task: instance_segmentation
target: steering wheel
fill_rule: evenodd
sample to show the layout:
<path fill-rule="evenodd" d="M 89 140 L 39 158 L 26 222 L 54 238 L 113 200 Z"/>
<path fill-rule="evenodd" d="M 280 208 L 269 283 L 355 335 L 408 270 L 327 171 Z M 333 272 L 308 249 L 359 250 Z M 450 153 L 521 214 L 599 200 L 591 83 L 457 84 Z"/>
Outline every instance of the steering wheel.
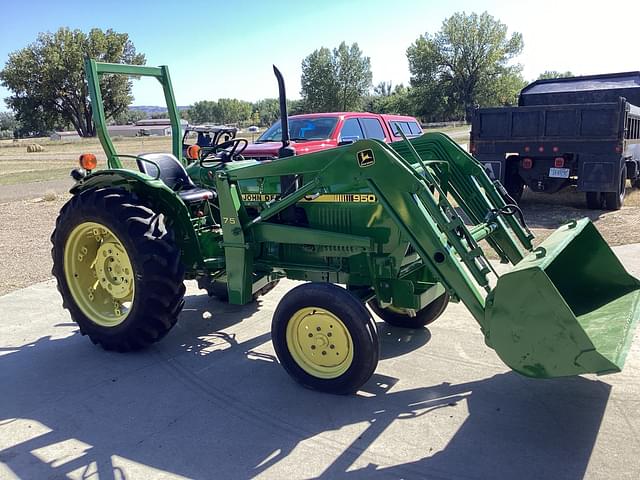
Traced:
<path fill-rule="evenodd" d="M 204 162 L 207 158 L 213 155 L 217 155 L 221 149 L 225 152 L 220 152 L 221 156 L 218 160 L 223 162 L 233 160 L 233 158 L 241 154 L 248 146 L 248 141 L 243 138 L 235 138 L 230 140 L 222 142 L 212 147 L 202 147 L 201 152 L 200 163 Z M 208 161 L 214 161 L 212 159 Z"/>

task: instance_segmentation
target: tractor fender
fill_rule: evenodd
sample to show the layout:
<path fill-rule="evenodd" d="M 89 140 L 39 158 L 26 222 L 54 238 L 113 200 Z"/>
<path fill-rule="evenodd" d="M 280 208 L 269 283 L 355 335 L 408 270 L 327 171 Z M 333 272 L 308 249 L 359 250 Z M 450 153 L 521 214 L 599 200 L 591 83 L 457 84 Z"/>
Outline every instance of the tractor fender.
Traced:
<path fill-rule="evenodd" d="M 111 169 L 98 171 L 80 181 L 70 189 L 70 194 L 77 195 L 86 190 L 110 187 L 114 187 L 133 192 L 146 199 L 155 207 L 166 216 L 171 219 L 176 235 L 176 240 L 182 251 L 182 261 L 187 269 L 194 269 L 201 266 L 202 258 L 197 235 L 193 227 L 188 209 L 180 197 L 160 180 L 154 178 L 142 173 L 123 169 Z"/>

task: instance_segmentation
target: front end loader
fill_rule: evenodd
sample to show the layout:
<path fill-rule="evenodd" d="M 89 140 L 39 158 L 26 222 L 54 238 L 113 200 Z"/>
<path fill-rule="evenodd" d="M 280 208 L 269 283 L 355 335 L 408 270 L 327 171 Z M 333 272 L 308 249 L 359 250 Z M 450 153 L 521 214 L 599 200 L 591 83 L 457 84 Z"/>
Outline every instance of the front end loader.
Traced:
<path fill-rule="evenodd" d="M 71 200 L 63 207 L 52 237 L 55 276 L 65 305 L 84 334 L 107 349 L 126 351 L 143 348 L 165 336 L 175 323 L 182 307 L 185 279 L 194 279 L 211 294 L 234 304 L 247 304 L 272 288 L 281 277 L 305 282 L 284 295 L 272 317 L 272 342 L 281 364 L 293 378 L 305 386 L 333 393 L 353 393 L 370 378 L 378 362 L 378 334 L 367 303 L 381 319 L 398 326 L 420 328 L 442 315 L 449 302 L 463 302 L 480 326 L 486 342 L 510 368 L 526 376 L 541 378 L 621 371 L 640 312 L 640 282 L 627 273 L 588 218 L 567 223 L 536 247 L 521 212 L 500 184 L 490 180 L 480 163 L 443 134 L 428 134 L 388 145 L 376 140 L 362 140 L 335 149 L 290 157 L 284 141 L 282 158 L 266 163 L 241 158 L 246 142 L 239 137 L 213 146 L 188 150 L 190 158 L 183 158 L 177 111 L 167 68 L 106 64 L 87 59 L 86 67 L 96 128 L 107 157 L 107 168 L 98 169 L 84 157 Z M 105 73 L 155 77 L 163 86 L 173 129 L 173 153 L 118 155 L 106 129 L 99 79 Z M 492 249 L 501 262 L 513 265 L 507 272 L 499 275 L 483 249 Z M 124 168 L 125 159 L 136 167 Z"/>

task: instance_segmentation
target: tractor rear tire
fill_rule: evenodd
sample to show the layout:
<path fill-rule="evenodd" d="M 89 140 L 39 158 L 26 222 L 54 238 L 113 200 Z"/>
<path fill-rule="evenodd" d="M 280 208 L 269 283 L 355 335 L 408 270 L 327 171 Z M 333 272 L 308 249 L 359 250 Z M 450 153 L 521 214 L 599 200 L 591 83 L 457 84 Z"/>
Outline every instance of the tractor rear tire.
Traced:
<path fill-rule="evenodd" d="M 620 183 L 616 192 L 607 192 L 603 193 L 604 201 L 605 206 L 607 210 L 620 210 L 623 206 L 626 193 L 627 169 L 625 164 L 621 171 L 621 176 Z"/>
<path fill-rule="evenodd" d="M 184 303 L 184 271 L 181 261 L 181 252 L 174 239 L 173 233 L 164 216 L 134 194 L 121 189 L 108 188 L 88 190 L 76 195 L 63 206 L 57 220 L 55 229 L 51 237 L 53 265 L 52 271 L 63 299 L 63 307 L 69 310 L 71 317 L 79 326 L 80 332 L 105 349 L 124 352 L 142 349 L 164 337 L 175 324 Z"/>
<path fill-rule="evenodd" d="M 371 377 L 377 366 L 379 355 L 379 341 L 376 326 L 369 312 L 361 301 L 349 291 L 330 283 L 308 283 L 299 286 L 287 293 L 280 302 L 274 314 L 271 331 L 273 346 L 280 362 L 289 375 L 305 387 L 333 394 L 349 394 L 355 392 Z"/>
<path fill-rule="evenodd" d="M 399 309 L 390 306 L 385 308 L 381 307 L 376 298 L 372 299 L 368 303 L 369 306 L 377 316 L 389 324 L 397 327 L 417 329 L 422 328 L 432 323 L 443 314 L 449 302 L 449 295 L 445 293 L 423 308 L 418 311 L 414 317 L 411 316 Z"/>

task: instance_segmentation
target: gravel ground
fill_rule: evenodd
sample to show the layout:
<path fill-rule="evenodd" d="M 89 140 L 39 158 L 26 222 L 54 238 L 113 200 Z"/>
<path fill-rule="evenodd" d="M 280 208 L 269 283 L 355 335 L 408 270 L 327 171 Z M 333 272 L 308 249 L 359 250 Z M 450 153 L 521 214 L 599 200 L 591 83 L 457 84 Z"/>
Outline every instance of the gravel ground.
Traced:
<path fill-rule="evenodd" d="M 39 199 L 12 201 L 0 203 L 0 272 L 0 295 L 51 278 L 50 238 L 58 212 L 70 195 L 64 194 L 51 201 Z M 584 195 L 570 191 L 552 196 L 542 195 L 525 192 L 521 205 L 528 224 L 536 235 L 537 241 L 541 241 L 559 226 L 574 218 L 590 217 L 610 245 L 620 245 L 640 242 L 640 192 L 635 191 L 627 197 L 626 206 L 622 210 L 615 212 L 587 210 L 584 206 Z M 44 194 L 41 184 L 24 184 L 22 191 L 26 196 L 30 191 L 33 195 Z M 8 187 L 0 187 L 0 200 L 3 190 Z"/>
<path fill-rule="evenodd" d="M 67 195 L 57 197 L 54 201 L 46 201 L 39 199 L 0 203 L 0 262 L 2 274 L 0 278 L 0 295 L 50 278 L 52 263 L 50 255 L 50 245 L 49 238 L 53 230 L 58 212 L 68 197 Z"/>
<path fill-rule="evenodd" d="M 618 211 L 590 210 L 586 208 L 584 194 L 577 192 L 573 189 L 567 189 L 554 195 L 538 194 L 526 190 L 520 203 L 527 223 L 536 236 L 536 241 L 540 242 L 561 225 L 573 219 L 589 217 L 608 243 L 613 246 L 640 242 L 640 230 L 638 226 L 640 222 L 640 190 L 627 188 L 627 196 L 624 207 Z"/>
<path fill-rule="evenodd" d="M 0 186 L 0 204 L 22 200 L 30 200 L 42 196 L 46 193 L 48 195 L 54 194 L 57 196 L 65 195 L 74 184 L 73 180 L 67 176 L 66 178 L 56 179 L 37 182 L 7 185 Z"/>

